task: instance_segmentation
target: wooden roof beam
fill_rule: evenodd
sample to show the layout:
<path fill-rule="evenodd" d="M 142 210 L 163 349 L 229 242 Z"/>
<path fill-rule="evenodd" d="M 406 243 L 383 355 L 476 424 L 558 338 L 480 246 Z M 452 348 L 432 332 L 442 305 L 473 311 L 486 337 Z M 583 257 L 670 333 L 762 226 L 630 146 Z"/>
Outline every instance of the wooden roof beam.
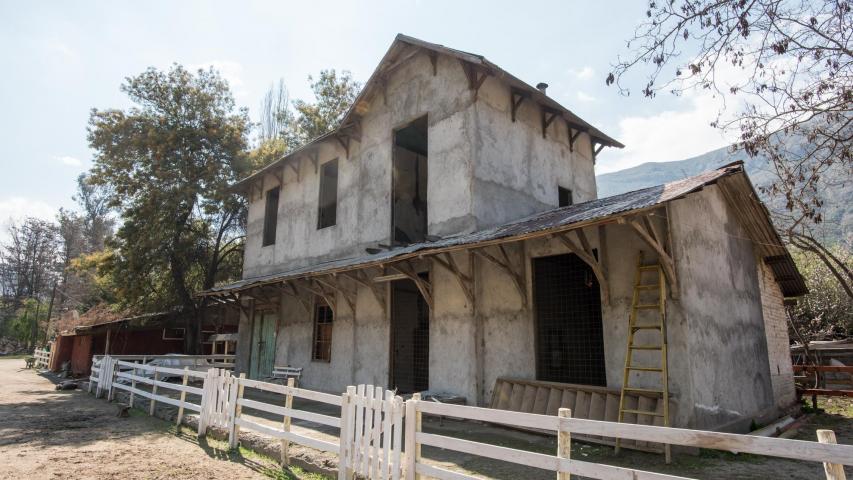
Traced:
<path fill-rule="evenodd" d="M 510 87 L 511 114 L 511 118 L 512 122 L 516 122 L 517 113 L 518 109 L 525 99 L 530 99 L 530 92 L 516 88 L 517 87 Z"/>
<path fill-rule="evenodd" d="M 605 305 L 610 305 L 610 295 L 609 282 L 600 259 L 596 257 L 584 232 L 582 229 L 571 230 L 580 242 L 580 247 L 568 236 L 568 232 L 561 232 L 555 235 L 569 250 L 590 266 L 599 283 L 600 288 L 602 292 L 603 301 Z"/>
<path fill-rule="evenodd" d="M 471 277 L 462 273 L 451 253 L 445 253 L 428 257 L 452 273 L 456 279 L 459 285 L 469 302 L 473 305 L 474 301 L 473 281 Z"/>
<path fill-rule="evenodd" d="M 656 237 L 654 230 L 650 230 L 648 226 L 644 225 L 649 220 L 639 221 L 635 217 L 627 220 L 627 222 L 635 231 L 641 239 L 657 253 L 659 260 L 669 284 L 672 298 L 678 298 L 679 292 L 674 261 L 666 249 L 665 242 L 659 242 Z M 624 217 L 620 217 L 620 223 L 625 221 Z"/>
<path fill-rule="evenodd" d="M 543 139 L 546 138 L 546 134 L 548 126 L 558 117 L 560 116 L 560 112 L 550 107 L 540 104 L 541 119 L 542 135 Z"/>
<path fill-rule="evenodd" d="M 505 249 L 503 244 L 497 244 L 498 250 L 501 254 L 502 260 L 486 251 L 487 247 L 483 247 L 479 249 L 472 249 L 472 253 L 476 254 L 495 265 L 510 277 L 520 296 L 524 308 L 528 306 L 528 301 L 523 274 L 517 271 L 513 266 Z"/>

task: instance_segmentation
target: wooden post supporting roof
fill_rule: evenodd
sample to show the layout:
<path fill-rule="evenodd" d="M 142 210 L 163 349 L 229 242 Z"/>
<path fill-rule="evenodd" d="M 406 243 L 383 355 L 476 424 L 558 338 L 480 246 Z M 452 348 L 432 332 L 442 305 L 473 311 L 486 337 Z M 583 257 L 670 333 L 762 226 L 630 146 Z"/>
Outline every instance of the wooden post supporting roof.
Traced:
<path fill-rule="evenodd" d="M 473 284 L 472 276 L 466 275 L 462 273 L 451 253 L 446 252 L 442 254 L 431 256 L 430 258 L 453 274 L 466 297 L 472 305 L 474 301 Z"/>
<path fill-rule="evenodd" d="M 511 279 L 522 300 L 522 305 L 525 309 L 528 305 L 527 290 L 526 292 L 523 270 L 515 268 L 510 260 L 505 248 L 503 244 L 498 244 L 497 249 L 500 254 L 501 259 L 488 252 L 487 247 L 472 250 L 472 252 L 480 256 L 493 264 L 506 273 Z"/>
<path fill-rule="evenodd" d="M 641 214 L 633 217 L 627 220 L 623 218 L 619 219 L 620 223 L 626 222 L 633 228 L 640 238 L 656 252 L 663 268 L 669 284 L 672 298 L 678 298 L 679 292 L 674 261 L 667 249 L 667 238 L 653 226 L 653 221 L 645 214 Z"/>
<path fill-rule="evenodd" d="M 390 268 L 404 275 L 415 283 L 418 289 L 427 303 L 430 309 L 432 310 L 434 305 L 431 281 L 426 281 L 417 274 L 414 268 L 409 261 L 403 261 L 388 265 Z"/>

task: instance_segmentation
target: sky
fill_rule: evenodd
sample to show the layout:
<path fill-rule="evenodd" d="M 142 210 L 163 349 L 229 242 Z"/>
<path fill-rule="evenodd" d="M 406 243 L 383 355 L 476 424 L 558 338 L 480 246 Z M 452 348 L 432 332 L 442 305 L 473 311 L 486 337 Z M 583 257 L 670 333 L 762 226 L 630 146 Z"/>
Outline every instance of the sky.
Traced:
<path fill-rule="evenodd" d="M 624 96 L 603 81 L 618 56 L 627 54 L 626 41 L 644 17 L 644 2 L 633 0 L 594 2 L 541 0 L 532 4 L 496 0 L 433 2 L 424 0 L 291 2 L 287 1 L 22 1 L 0 0 L 0 109 L 0 227 L 26 215 L 52 219 L 60 207 L 72 208 L 77 176 L 91 166 L 92 153 L 85 138 L 90 109 L 126 108 L 131 105 L 119 88 L 124 79 L 151 66 L 164 69 L 176 62 L 194 68 L 214 65 L 229 82 L 237 104 L 248 108 L 256 120 L 261 98 L 272 83 L 283 78 L 293 98 L 312 99 L 307 77 L 327 68 L 351 71 L 356 80 L 366 80 L 398 32 L 483 56 L 530 84 L 548 82 L 550 96 L 627 147 L 622 150 L 606 148 L 598 157 L 596 173 L 605 173 L 652 161 L 674 161 L 698 155 L 730 143 L 708 124 L 716 115 L 718 103 L 707 94 L 661 95 L 651 101 L 638 94 Z"/>

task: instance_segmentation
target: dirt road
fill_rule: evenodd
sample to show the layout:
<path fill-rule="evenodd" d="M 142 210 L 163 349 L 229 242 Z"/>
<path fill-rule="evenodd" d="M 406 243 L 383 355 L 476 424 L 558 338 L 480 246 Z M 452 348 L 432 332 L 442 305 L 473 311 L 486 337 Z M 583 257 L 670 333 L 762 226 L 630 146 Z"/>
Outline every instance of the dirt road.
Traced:
<path fill-rule="evenodd" d="M 135 411 L 130 418 L 117 418 L 116 406 L 80 391 L 56 391 L 52 382 L 31 370 L 24 370 L 24 359 L 0 359 L 0 479 L 51 479 L 58 478 L 103 479 L 208 479 L 212 478 L 251 479 L 282 475 L 281 469 L 264 458 L 246 458 L 237 453 L 229 453 L 221 442 L 200 443 L 193 433 L 186 429 L 176 436 L 175 426 Z"/>

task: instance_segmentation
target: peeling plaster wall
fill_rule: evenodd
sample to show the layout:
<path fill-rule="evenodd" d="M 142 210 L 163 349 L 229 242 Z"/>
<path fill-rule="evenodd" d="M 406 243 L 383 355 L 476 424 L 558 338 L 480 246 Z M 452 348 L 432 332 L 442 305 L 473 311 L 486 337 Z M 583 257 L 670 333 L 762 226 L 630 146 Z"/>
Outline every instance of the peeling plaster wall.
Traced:
<path fill-rule="evenodd" d="M 692 410 L 688 427 L 703 429 L 736 423 L 760 416 L 774 405 L 768 358 L 767 342 L 762 311 L 756 257 L 752 243 L 734 216 L 718 188 L 713 185 L 673 203 L 671 209 L 676 266 L 681 293 L 680 303 L 687 320 L 688 355 L 686 359 L 691 373 L 692 384 L 688 395 L 684 396 L 683 410 Z M 740 430 L 744 424 L 731 427 Z"/>

